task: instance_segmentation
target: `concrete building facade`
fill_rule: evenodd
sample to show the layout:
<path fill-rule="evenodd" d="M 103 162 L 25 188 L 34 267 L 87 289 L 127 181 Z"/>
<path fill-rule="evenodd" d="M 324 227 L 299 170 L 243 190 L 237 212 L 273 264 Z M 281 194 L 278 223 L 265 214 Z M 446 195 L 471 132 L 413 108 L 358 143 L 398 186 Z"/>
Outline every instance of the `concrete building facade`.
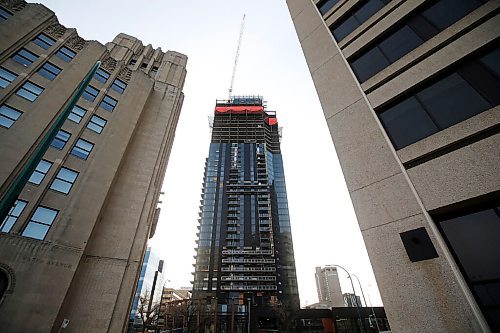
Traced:
<path fill-rule="evenodd" d="M 288 8 L 314 82 L 345 178 L 393 332 L 487 332 L 500 330 L 499 294 L 500 266 L 498 259 L 500 228 L 499 212 L 500 192 L 500 109 L 500 53 L 498 41 L 500 34 L 500 1 L 462 0 L 407 0 L 287 0 Z"/>
<path fill-rule="evenodd" d="M 338 272 L 336 267 L 316 267 L 315 270 L 316 288 L 317 286 L 318 299 L 320 303 L 326 303 L 330 305 L 330 307 L 340 307 L 344 306 L 344 300 L 342 294 Z"/>
<path fill-rule="evenodd" d="M 70 320 L 65 332 L 120 332 L 126 328 L 136 282 L 138 278 L 147 241 L 154 233 L 159 214 L 157 203 L 183 99 L 182 89 L 185 77 L 187 57 L 179 53 L 143 45 L 137 38 L 122 34 L 106 45 L 82 39 L 75 30 L 61 26 L 53 12 L 42 5 L 10 0 L 0 2 L 0 140 L 1 144 L 0 195 L 3 196 L 36 145 L 66 104 L 78 85 L 98 59 L 103 63 L 40 162 L 6 219 L 1 222 L 0 245 L 0 279 L 6 286 L 0 297 L 0 328 L 6 332 L 57 332 L 65 318 Z"/>

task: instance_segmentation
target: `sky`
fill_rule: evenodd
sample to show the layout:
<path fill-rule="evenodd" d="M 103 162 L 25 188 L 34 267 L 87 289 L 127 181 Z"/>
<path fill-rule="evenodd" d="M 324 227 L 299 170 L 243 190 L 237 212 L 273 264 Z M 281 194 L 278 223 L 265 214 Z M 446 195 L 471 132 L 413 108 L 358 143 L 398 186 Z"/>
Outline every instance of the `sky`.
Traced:
<path fill-rule="evenodd" d="M 167 287 L 189 287 L 193 276 L 194 251 L 205 159 L 208 155 L 210 139 L 209 116 L 213 115 L 216 99 L 227 99 L 242 17 L 246 13 L 245 26 L 233 91 L 233 95 L 263 95 L 269 110 L 276 111 L 279 123 L 283 128 L 282 147 L 300 297 L 302 306 L 318 302 L 314 275 L 315 267 L 331 264 L 340 265 L 360 278 L 368 304 L 378 306 L 382 304 L 365 247 L 330 134 L 303 54 L 294 27 L 284 0 L 144 0 L 140 2 L 132 0 L 43 0 L 43 4 L 54 11 L 62 24 L 69 28 L 76 28 L 80 36 L 89 40 L 96 40 L 104 44 L 122 32 L 138 38 L 144 43 L 163 50 L 174 50 L 188 55 L 187 74 L 184 90 L 185 97 L 163 186 L 160 207 L 161 213 L 156 233 L 149 243 L 155 253 L 165 261 Z M 339 273 L 343 293 L 352 291 L 346 274 Z M 360 294 L 358 286 L 355 293 Z"/>

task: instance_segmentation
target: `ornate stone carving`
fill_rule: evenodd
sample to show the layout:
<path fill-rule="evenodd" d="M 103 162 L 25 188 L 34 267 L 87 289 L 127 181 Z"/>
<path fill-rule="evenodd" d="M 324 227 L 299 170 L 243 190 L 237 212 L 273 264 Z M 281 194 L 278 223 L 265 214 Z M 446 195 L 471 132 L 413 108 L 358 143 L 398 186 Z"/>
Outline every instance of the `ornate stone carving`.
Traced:
<path fill-rule="evenodd" d="M 47 34 L 53 36 L 51 37 L 59 38 L 63 36 L 67 29 L 57 21 L 58 20 L 54 17 L 51 21 L 52 24 L 51 24 L 43 31 Z"/>
<path fill-rule="evenodd" d="M 66 45 L 72 49 L 75 50 L 79 51 L 83 49 L 85 46 L 87 42 L 84 39 L 77 35 L 75 35 L 71 37 L 66 41 Z"/>
<path fill-rule="evenodd" d="M 20 0 L 0 0 L 0 5 L 14 12 L 16 12 L 22 10 L 27 5 L 26 1 Z"/>
<path fill-rule="evenodd" d="M 108 54 L 104 59 L 101 60 L 101 68 L 108 70 L 106 71 L 112 72 L 116 69 L 117 61 L 109 56 Z"/>
<path fill-rule="evenodd" d="M 130 80 L 132 74 L 132 70 L 126 67 L 123 67 L 120 71 L 118 75 L 119 78 L 124 81 L 128 83 Z"/>

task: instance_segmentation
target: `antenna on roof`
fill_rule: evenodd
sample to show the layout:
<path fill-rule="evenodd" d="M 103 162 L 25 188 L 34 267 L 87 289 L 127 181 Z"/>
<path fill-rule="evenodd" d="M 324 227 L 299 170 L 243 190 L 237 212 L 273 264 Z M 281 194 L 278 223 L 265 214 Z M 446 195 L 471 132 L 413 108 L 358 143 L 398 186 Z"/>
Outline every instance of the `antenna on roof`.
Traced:
<path fill-rule="evenodd" d="M 243 16 L 241 24 L 239 37 L 238 44 L 235 57 L 232 74 L 231 81 L 229 89 L 229 99 L 231 99 L 232 91 L 235 77 L 236 71 L 239 55 L 242 39 L 243 34 L 244 30 L 244 26 L 246 14 L 243 14 Z"/>

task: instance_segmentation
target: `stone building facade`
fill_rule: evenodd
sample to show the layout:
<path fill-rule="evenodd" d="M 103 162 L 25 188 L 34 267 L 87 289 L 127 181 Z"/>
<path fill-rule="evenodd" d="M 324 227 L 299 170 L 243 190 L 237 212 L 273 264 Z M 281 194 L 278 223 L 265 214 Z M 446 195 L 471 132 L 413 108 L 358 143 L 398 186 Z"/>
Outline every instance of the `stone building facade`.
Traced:
<path fill-rule="evenodd" d="M 499 308 L 500 264 L 498 260 L 500 228 L 500 133 L 500 57 L 499 42 L 500 30 L 500 1 L 466 0 L 287 0 L 288 8 L 314 82 L 345 178 L 393 332 L 479 332 L 500 331 Z"/>
<path fill-rule="evenodd" d="M 0 327 L 3 332 L 57 332 L 65 318 L 70 320 L 65 332 L 120 332 L 125 328 L 147 241 L 154 233 L 159 214 L 157 204 L 183 100 L 182 90 L 186 74 L 187 56 L 173 51 L 164 52 L 125 34 L 120 34 L 111 42 L 105 45 L 80 38 L 75 29 L 66 28 L 59 23 L 54 13 L 42 5 L 2 0 L 0 4 L 0 155 L 0 195 L 4 195 L 37 143 L 66 104 L 78 85 L 98 60 L 103 63 L 40 162 L 5 220 L 1 222 L 0 245 L 0 278 L 1 282 Z"/>

